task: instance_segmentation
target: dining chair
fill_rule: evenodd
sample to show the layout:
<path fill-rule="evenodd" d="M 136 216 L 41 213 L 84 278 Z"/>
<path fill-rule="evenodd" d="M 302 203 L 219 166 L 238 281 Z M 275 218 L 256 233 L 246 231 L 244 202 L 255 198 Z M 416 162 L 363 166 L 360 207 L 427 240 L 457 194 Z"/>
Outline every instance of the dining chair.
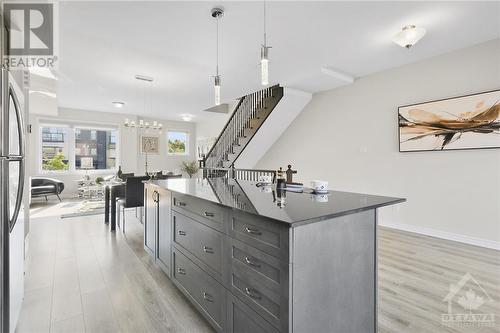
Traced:
<path fill-rule="evenodd" d="M 144 204 L 144 185 L 143 181 L 148 180 L 150 176 L 133 176 L 126 178 L 126 184 L 125 189 L 124 196 L 117 200 L 117 219 L 119 229 L 120 227 L 120 215 L 123 215 L 121 228 L 123 233 L 125 233 L 125 208 L 133 208 L 142 207 Z"/>

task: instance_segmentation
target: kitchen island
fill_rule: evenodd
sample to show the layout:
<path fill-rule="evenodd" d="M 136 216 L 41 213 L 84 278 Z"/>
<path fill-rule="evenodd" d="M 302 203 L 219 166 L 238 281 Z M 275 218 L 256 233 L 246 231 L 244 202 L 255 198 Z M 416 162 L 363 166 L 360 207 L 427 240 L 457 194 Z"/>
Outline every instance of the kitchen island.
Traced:
<path fill-rule="evenodd" d="M 218 178 L 203 179 L 198 178 L 149 181 L 145 183 L 144 247 L 156 262 L 216 330 L 222 332 L 376 332 L 377 258 L 377 208 L 401 202 L 405 199 L 334 191 L 319 195 L 279 190 L 272 186 L 258 187 L 255 182 Z"/>

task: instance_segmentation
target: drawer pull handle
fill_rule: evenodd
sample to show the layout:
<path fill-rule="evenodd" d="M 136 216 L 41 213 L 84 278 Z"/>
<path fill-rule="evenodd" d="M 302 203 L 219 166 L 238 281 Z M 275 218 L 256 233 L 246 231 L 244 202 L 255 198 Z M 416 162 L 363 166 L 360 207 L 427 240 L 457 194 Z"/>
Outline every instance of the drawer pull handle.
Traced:
<path fill-rule="evenodd" d="M 179 201 L 178 204 L 178 206 L 185 207 L 186 205 L 186 203 L 184 202 Z"/>
<path fill-rule="evenodd" d="M 207 217 L 214 217 L 214 213 L 208 212 L 204 212 L 204 216 Z"/>
<path fill-rule="evenodd" d="M 178 232 L 179 235 L 184 236 L 188 234 L 184 231 L 180 230 Z"/>
<path fill-rule="evenodd" d="M 209 253 L 214 253 L 213 248 L 205 246 L 204 245 L 203 250 L 204 252 Z"/>
<path fill-rule="evenodd" d="M 209 302 L 214 302 L 213 297 L 209 294 L 205 292 L 203 292 L 203 298 Z"/>
<path fill-rule="evenodd" d="M 247 288 L 245 288 L 245 291 L 248 296 L 254 299 L 261 299 L 261 296 L 255 293 L 251 289 Z"/>
<path fill-rule="evenodd" d="M 181 268 L 178 268 L 177 271 L 179 274 L 186 275 L 186 273 L 185 269 Z"/>
<path fill-rule="evenodd" d="M 245 229 L 247 233 L 253 234 L 256 235 L 262 235 L 262 232 L 261 232 L 257 229 L 249 227 L 246 227 Z"/>
<path fill-rule="evenodd" d="M 254 262 L 253 262 L 251 258 L 247 257 L 245 257 L 245 261 L 248 265 L 256 267 L 261 267 L 261 265 Z"/>

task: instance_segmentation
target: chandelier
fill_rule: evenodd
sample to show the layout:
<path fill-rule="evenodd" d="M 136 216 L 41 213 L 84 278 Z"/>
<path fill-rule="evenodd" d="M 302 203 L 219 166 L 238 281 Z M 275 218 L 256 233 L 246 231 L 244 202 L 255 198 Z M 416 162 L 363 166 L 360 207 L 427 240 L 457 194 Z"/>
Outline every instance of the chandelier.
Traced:
<path fill-rule="evenodd" d="M 160 130 L 163 128 L 163 124 L 158 122 L 159 121 L 148 122 L 141 119 L 137 122 L 133 121 L 129 121 L 127 117 L 124 122 L 124 126 L 129 128 L 150 129 L 156 130 Z"/>

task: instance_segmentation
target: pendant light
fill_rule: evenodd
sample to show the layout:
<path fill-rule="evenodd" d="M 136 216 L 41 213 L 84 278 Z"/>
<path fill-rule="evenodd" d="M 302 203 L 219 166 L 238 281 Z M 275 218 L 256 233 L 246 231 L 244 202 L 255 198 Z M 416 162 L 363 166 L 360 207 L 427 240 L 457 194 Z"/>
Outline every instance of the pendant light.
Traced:
<path fill-rule="evenodd" d="M 221 91 L 221 78 L 219 74 L 219 20 L 223 15 L 223 10 L 219 8 L 213 8 L 211 12 L 212 17 L 216 19 L 216 74 L 214 77 L 214 91 L 215 105 L 220 105 Z"/>
<path fill-rule="evenodd" d="M 265 86 L 269 84 L 269 57 L 268 59 L 269 49 L 272 47 L 267 45 L 267 41 L 266 20 L 266 2 L 265 0 L 263 4 L 264 28 L 264 42 L 261 46 L 261 84 Z"/>

